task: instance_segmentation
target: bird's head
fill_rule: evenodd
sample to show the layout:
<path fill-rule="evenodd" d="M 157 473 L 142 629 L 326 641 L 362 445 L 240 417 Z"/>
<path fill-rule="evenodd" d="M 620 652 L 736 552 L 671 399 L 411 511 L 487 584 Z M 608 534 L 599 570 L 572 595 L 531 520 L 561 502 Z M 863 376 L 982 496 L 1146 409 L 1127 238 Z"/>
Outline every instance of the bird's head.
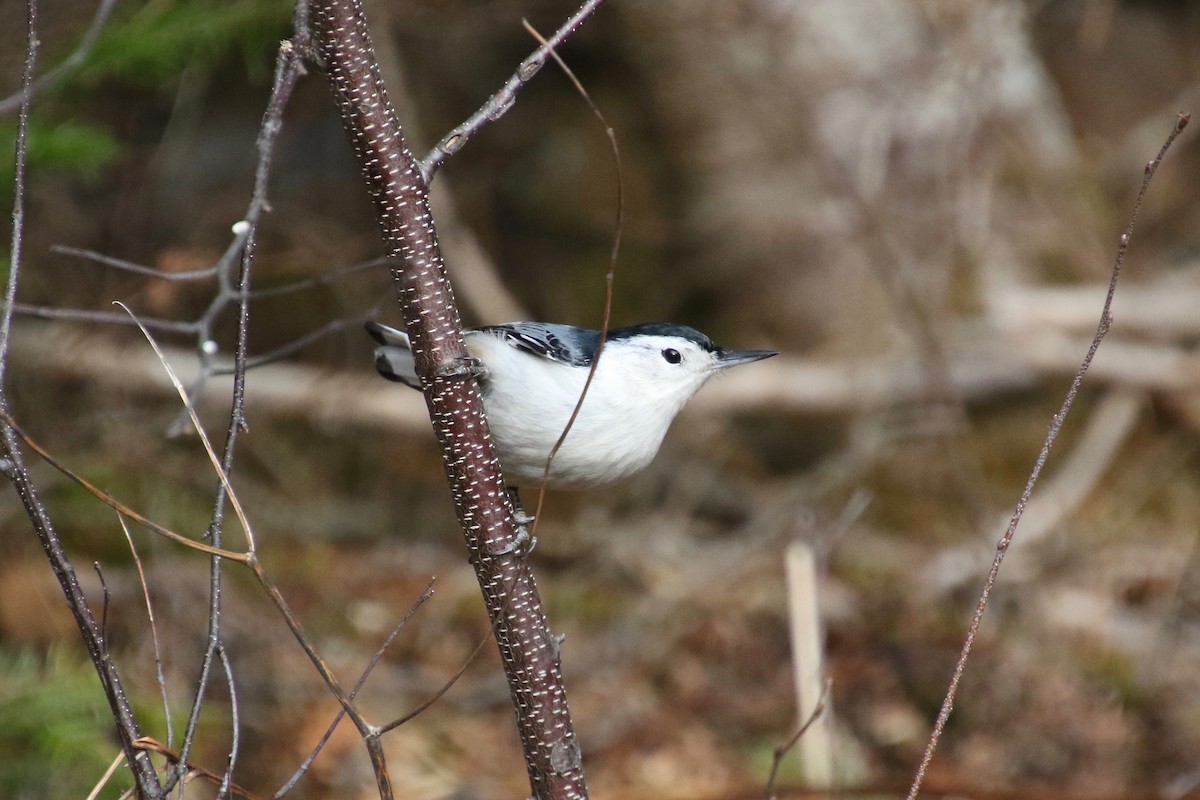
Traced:
<path fill-rule="evenodd" d="M 749 363 L 776 355 L 778 351 L 764 350 L 732 351 L 717 346 L 709 337 L 690 327 L 680 325 L 655 323 L 615 329 L 609 332 L 601 359 L 601 367 L 618 372 L 624 377 L 628 390 L 673 405 L 676 412 L 712 375 L 733 366 Z"/>

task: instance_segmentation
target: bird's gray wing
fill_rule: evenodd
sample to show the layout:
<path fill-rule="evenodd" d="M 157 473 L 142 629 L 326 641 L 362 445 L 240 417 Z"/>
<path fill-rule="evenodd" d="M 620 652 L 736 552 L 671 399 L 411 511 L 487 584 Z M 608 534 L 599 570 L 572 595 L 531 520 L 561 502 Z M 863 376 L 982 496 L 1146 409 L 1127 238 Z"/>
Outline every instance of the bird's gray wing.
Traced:
<path fill-rule="evenodd" d="M 524 351 L 556 362 L 574 366 L 589 367 L 599 343 L 599 331 L 561 324 L 534 322 L 517 322 L 477 328 L 471 330 L 499 336 L 512 346 Z"/>
<path fill-rule="evenodd" d="M 375 351 L 375 368 L 380 375 L 389 380 L 406 384 L 413 388 L 420 389 L 421 385 L 415 369 L 415 360 L 410 348 L 410 340 L 405 332 L 369 320 L 365 325 L 366 331 L 379 345 Z"/>

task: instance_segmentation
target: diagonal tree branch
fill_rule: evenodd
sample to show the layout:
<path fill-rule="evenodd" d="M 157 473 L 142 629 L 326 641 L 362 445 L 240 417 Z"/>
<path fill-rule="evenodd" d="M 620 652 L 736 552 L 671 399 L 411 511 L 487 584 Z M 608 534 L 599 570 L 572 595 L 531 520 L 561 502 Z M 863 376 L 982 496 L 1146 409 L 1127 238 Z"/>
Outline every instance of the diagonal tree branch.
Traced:
<path fill-rule="evenodd" d="M 100 680 L 112 712 L 121 746 L 141 796 L 159 797 L 161 789 L 154 767 L 147 754 L 133 746 L 141 734 L 115 665 L 111 659 L 103 631 L 93 615 L 57 532 L 30 477 L 12 426 L 0 424 L 0 469 L 12 483 L 46 553 L 56 577 L 64 593 Z M 26 5 L 27 39 L 15 158 L 14 202 L 8 281 L 0 325 L 0 413 L 7 417 L 8 399 L 5 371 L 14 302 L 20 274 L 22 241 L 24 230 L 24 195 L 29 111 L 33 93 L 33 76 L 38 46 L 37 20 L 38 8 L 36 0 L 28 0 Z"/>
<path fill-rule="evenodd" d="M 1106 296 L 1092 341 L 1058 411 L 1053 417 L 1043 443 L 1005 531 L 997 543 L 990 570 L 985 578 L 957 661 L 932 730 L 905 800 L 916 800 L 937 747 L 953 708 L 956 695 L 998 575 L 1049 455 L 1077 396 L 1083 381 L 1102 342 L 1108 333 L 1113 322 L 1112 309 L 1120 275 L 1137 220 L 1154 174 L 1177 137 L 1190 122 L 1190 114 L 1181 113 L 1154 159 L 1146 163 L 1142 181 L 1125 230 L 1119 237 Z"/>
<path fill-rule="evenodd" d="M 558 639 L 550 634 L 529 565 L 520 548 L 522 532 L 515 521 L 463 343 L 460 318 L 445 271 L 429 208 L 427 187 L 419 165 L 408 148 L 382 82 L 360 0 L 315 0 L 312 7 L 316 39 L 347 131 L 375 205 L 382 236 L 396 264 L 393 275 L 431 419 L 440 444 L 453 499 L 496 636 L 514 704 L 532 790 L 535 798 L 585 798 L 587 792 L 561 674 Z M 373 759 L 378 777 L 387 770 Z"/>

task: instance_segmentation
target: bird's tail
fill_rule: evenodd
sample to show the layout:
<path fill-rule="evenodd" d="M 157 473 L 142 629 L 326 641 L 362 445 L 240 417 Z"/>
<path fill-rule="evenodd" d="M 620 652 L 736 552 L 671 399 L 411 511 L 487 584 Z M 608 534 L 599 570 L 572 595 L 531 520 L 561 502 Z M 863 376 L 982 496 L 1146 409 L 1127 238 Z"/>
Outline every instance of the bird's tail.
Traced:
<path fill-rule="evenodd" d="M 422 388 L 417 375 L 409 338 L 406 332 L 368 320 L 365 324 L 366 331 L 379 345 L 375 351 L 375 368 L 380 375 L 389 380 L 402 383 L 417 389 Z"/>

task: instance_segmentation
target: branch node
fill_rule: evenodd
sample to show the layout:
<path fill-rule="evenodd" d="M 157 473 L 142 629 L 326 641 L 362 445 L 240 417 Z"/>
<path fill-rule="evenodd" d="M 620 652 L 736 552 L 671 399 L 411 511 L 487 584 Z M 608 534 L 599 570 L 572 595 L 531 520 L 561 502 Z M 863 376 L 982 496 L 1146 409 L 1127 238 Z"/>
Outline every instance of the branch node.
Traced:
<path fill-rule="evenodd" d="M 580 768 L 582 759 L 580 748 L 574 739 L 566 739 L 554 743 L 551 747 L 549 762 L 551 769 L 557 774 L 565 774 Z"/>
<path fill-rule="evenodd" d="M 517 74 L 521 81 L 529 81 L 544 65 L 545 61 L 544 57 L 536 56 L 528 59 L 520 65 Z"/>

